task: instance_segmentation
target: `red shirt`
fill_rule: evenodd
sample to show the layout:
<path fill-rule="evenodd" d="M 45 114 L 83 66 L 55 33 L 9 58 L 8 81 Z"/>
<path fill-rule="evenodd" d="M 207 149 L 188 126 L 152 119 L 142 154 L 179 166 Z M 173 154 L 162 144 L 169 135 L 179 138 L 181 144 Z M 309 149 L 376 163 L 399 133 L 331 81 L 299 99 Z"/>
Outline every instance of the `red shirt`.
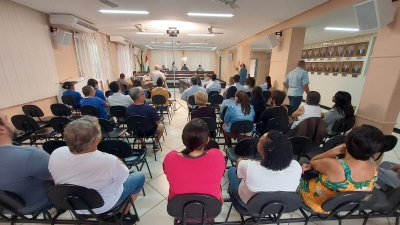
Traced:
<path fill-rule="evenodd" d="M 217 149 L 210 149 L 202 156 L 194 158 L 186 158 L 179 155 L 175 150 L 168 153 L 165 157 L 163 167 L 170 186 L 168 199 L 172 198 L 176 195 L 192 193 L 207 194 L 215 197 L 221 201 L 221 190 L 220 185 L 225 169 L 225 159 L 221 151 Z"/>

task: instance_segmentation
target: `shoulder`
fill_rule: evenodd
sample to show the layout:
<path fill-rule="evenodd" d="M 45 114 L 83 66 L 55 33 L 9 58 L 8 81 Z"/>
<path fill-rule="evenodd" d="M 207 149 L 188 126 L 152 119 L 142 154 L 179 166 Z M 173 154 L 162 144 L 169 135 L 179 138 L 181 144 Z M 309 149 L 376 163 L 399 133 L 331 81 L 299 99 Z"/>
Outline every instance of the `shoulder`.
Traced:
<path fill-rule="evenodd" d="M 216 148 L 211 148 L 213 149 L 210 149 L 206 152 L 209 152 L 206 154 L 212 155 L 214 157 L 220 157 L 224 158 L 224 156 L 222 152 L 220 152 L 222 151 Z"/>
<path fill-rule="evenodd" d="M 165 157 L 164 162 L 164 164 L 168 163 L 171 159 L 172 160 L 178 156 L 178 152 L 176 150 L 172 150 L 172 151 L 168 153 Z"/>

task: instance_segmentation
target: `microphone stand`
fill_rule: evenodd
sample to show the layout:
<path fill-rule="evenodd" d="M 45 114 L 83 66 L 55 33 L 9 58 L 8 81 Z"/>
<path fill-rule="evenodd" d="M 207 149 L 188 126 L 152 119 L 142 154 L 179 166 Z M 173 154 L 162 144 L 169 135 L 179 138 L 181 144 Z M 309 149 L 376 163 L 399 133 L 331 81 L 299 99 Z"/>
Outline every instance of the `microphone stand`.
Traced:
<path fill-rule="evenodd" d="M 176 82 L 175 84 L 176 80 L 176 70 L 173 70 L 173 74 L 174 78 L 173 82 L 174 86 L 173 84 L 174 88 L 173 90 L 174 94 L 173 97 L 174 97 L 172 101 L 173 109 L 175 111 L 176 111 L 180 108 L 182 107 L 186 109 L 187 109 L 186 107 L 182 105 L 179 101 L 176 100 Z M 171 40 L 172 38 L 172 49 L 173 59 L 175 60 L 174 43 L 174 38 L 172 35 Z M 177 104 L 181 105 L 177 108 L 176 104 Z M 168 88 L 168 85 L 167 86 Z"/>

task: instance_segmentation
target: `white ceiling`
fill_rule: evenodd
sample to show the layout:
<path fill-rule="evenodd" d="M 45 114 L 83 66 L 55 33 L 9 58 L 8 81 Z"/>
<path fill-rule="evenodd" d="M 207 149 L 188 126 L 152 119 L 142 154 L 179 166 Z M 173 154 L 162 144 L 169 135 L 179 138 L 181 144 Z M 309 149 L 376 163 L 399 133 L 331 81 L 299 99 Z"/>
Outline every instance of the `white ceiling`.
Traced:
<path fill-rule="evenodd" d="M 207 45 L 192 45 L 201 48 L 205 48 L 211 50 L 214 46 L 219 50 L 223 49 L 244 39 L 252 35 L 275 25 L 329 0 L 237 0 L 236 4 L 241 7 L 237 9 L 233 9 L 218 0 L 110 0 L 120 6 L 114 9 L 125 10 L 142 10 L 151 12 L 147 15 L 103 14 L 96 11 L 102 9 L 113 9 L 97 0 L 13 0 L 13 1 L 46 13 L 65 13 L 72 14 L 95 24 L 101 30 L 99 31 L 111 35 L 119 35 L 127 37 L 135 44 L 141 46 L 148 45 L 153 46 L 156 44 L 150 44 L 157 38 L 162 42 L 168 42 L 172 40 L 167 34 L 159 35 L 136 35 L 137 29 L 132 25 L 141 23 L 148 32 L 166 32 L 167 27 L 177 27 L 180 33 L 174 41 L 181 41 L 181 46 L 187 46 L 193 42 L 202 42 L 204 38 L 210 43 Z M 189 12 L 208 13 L 225 13 L 234 14 L 235 16 L 231 18 L 201 17 L 190 17 L 185 14 Z M 207 28 L 211 25 L 222 28 L 214 28 L 214 32 L 223 32 L 224 34 L 211 37 L 202 37 L 188 36 L 189 33 L 207 33 Z M 166 46 L 170 48 L 169 44 L 159 44 L 155 46 L 161 47 Z"/>

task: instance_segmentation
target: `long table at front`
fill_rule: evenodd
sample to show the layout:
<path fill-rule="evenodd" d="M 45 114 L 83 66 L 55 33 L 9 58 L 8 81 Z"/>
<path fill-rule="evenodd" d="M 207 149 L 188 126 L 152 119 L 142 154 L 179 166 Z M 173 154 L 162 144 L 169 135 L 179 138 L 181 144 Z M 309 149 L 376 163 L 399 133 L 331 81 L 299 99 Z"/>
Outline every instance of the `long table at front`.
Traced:
<path fill-rule="evenodd" d="M 191 86 L 190 81 L 191 80 L 185 79 L 180 79 L 179 82 L 179 90 L 181 94 L 184 90 L 185 90 Z M 221 80 L 216 80 L 220 82 L 221 86 L 221 88 L 225 88 L 226 84 L 226 82 Z"/>
<path fill-rule="evenodd" d="M 174 71 L 168 71 L 165 73 L 166 77 L 168 86 L 172 87 L 175 80 L 175 85 L 177 85 L 179 84 L 179 80 L 183 79 L 187 79 L 193 76 L 194 76 L 195 71 L 175 71 L 175 76 L 173 72 Z M 211 74 L 215 73 L 213 72 L 215 71 L 200 71 L 196 72 L 202 77 L 203 77 L 204 73 Z M 146 72 L 137 72 L 137 73 L 139 77 L 143 77 L 144 74 L 146 74 Z M 150 75 L 151 77 L 151 73 L 150 71 Z"/>

